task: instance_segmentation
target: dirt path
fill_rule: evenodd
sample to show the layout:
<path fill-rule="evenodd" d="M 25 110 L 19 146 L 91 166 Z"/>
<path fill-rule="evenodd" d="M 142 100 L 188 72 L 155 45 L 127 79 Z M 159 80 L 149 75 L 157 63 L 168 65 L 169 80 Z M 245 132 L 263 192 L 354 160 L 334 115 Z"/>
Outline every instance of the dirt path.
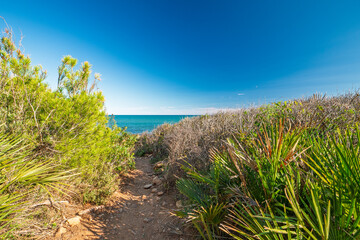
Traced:
<path fill-rule="evenodd" d="M 109 203 L 103 208 L 81 216 L 81 223 L 71 227 L 67 224 L 65 233 L 57 236 L 57 239 L 69 239 L 73 240 L 88 239 L 117 239 L 121 240 L 134 239 L 154 239 L 158 240 L 173 239 L 192 239 L 190 235 L 183 234 L 189 231 L 183 228 L 184 224 L 176 217 L 171 214 L 176 208 L 176 200 L 174 194 L 166 193 L 162 193 L 164 189 L 161 182 L 157 181 L 157 184 L 153 184 L 148 190 L 144 188 L 145 185 L 153 183 L 155 175 L 149 158 L 136 158 L 136 169 L 130 173 L 120 191 L 116 192 Z M 155 192 L 154 188 L 158 189 Z"/>

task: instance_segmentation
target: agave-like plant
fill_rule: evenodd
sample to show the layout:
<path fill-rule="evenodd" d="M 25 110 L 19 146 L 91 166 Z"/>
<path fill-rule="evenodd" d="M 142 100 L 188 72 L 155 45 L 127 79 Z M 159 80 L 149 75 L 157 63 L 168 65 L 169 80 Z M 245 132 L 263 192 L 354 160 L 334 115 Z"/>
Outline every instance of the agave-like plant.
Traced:
<path fill-rule="evenodd" d="M 23 145 L 20 137 L 16 137 L 0 134 L 0 238 L 3 239 L 9 236 L 13 227 L 9 226 L 16 216 L 16 214 L 20 214 L 25 205 L 23 199 L 36 186 L 41 186 L 50 193 L 49 188 L 51 188 L 59 191 L 63 191 L 62 183 L 71 177 L 73 171 L 66 171 L 62 170 L 48 162 L 42 162 L 35 159 L 30 159 L 29 154 L 27 150 L 27 146 Z"/>

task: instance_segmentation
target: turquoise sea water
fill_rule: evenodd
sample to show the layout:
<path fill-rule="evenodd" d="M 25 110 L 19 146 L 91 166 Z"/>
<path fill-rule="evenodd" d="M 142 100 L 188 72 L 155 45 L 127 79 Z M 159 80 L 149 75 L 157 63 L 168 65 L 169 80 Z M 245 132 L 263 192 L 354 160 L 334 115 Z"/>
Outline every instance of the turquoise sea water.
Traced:
<path fill-rule="evenodd" d="M 156 128 L 156 127 L 165 123 L 170 123 L 170 124 L 178 122 L 182 119 L 188 117 L 192 117 L 195 115 L 113 115 L 114 119 L 119 127 L 127 127 L 127 131 L 134 134 L 138 134 L 147 131 L 149 132 Z"/>

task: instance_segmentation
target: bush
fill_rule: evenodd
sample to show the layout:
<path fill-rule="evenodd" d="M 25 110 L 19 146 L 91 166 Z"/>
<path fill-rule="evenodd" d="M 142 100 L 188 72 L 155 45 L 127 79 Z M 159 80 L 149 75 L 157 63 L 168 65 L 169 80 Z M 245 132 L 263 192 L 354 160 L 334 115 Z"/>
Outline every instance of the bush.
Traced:
<path fill-rule="evenodd" d="M 181 177 L 185 175 L 180 166 L 187 162 L 199 169 L 203 169 L 209 167 L 209 154 L 212 148 L 222 149 L 225 145 L 226 139 L 233 138 L 233 135 L 241 134 L 245 138 L 251 138 L 261 126 L 266 125 L 270 122 L 276 123 L 280 120 L 284 120 L 285 127 L 291 126 L 304 127 L 316 129 L 322 135 L 333 131 L 338 128 L 345 129 L 359 121 L 360 101 L 359 94 L 356 92 L 334 97 L 328 97 L 317 95 L 307 98 L 290 101 L 274 103 L 257 107 L 252 107 L 225 112 L 221 112 L 211 115 L 200 116 L 184 119 L 178 123 L 171 125 L 166 125 L 160 126 L 151 133 L 144 133 L 140 138 L 139 143 L 143 142 L 146 143 L 137 147 L 139 151 L 152 153 L 154 158 L 164 160 L 167 171 L 165 176 L 170 185 L 174 185 L 177 178 L 174 176 Z"/>
<path fill-rule="evenodd" d="M 91 191 L 94 195 L 93 189 L 106 188 L 106 191 L 99 191 L 100 198 L 95 197 L 98 203 L 113 191 L 111 186 L 116 182 L 116 175 L 111 173 L 117 170 L 124 170 L 127 163 L 132 163 L 132 156 L 131 152 L 136 138 L 114 125 L 111 129 L 107 126 L 109 119 L 106 115 L 104 107 L 104 98 L 101 92 L 96 90 L 96 82 L 100 80 L 99 74 L 95 74 L 94 82 L 90 83 L 91 65 L 87 62 L 82 63 L 80 68 L 76 69 L 77 60 L 69 56 L 64 57 L 58 69 L 59 74 L 58 81 L 58 90 L 52 91 L 44 82 L 47 73 L 38 66 L 32 67 L 30 58 L 24 55 L 14 44 L 11 33 L 7 32 L 1 39 L 0 54 L 1 58 L 0 69 L 1 76 L 0 83 L 0 107 L 1 117 L 0 121 L 1 131 L 14 134 L 21 134 L 32 147 L 34 155 L 46 158 L 51 158 L 54 162 L 59 163 L 65 168 L 77 168 L 81 173 L 81 177 L 76 180 L 84 193 Z M 94 198 L 86 198 L 83 200 L 90 200 Z"/>
<path fill-rule="evenodd" d="M 333 97 L 317 95 L 307 98 L 271 104 L 228 112 L 222 112 L 212 115 L 199 116 L 183 120 L 177 124 L 160 126 L 152 132 L 143 134 L 140 138 L 138 149 L 152 153 L 154 158 L 161 158 L 165 164 L 165 176 L 170 185 L 176 183 L 177 188 L 184 198 L 184 207 L 177 214 L 192 223 L 204 239 L 213 239 L 231 237 L 237 239 L 358 239 L 360 235 L 359 182 L 358 175 L 360 136 L 358 127 L 360 108 L 359 94 L 355 92 Z"/>
<path fill-rule="evenodd" d="M 119 178 L 119 174 L 134 166 L 132 153 L 136 138 L 114 124 L 109 128 L 109 118 L 106 114 L 104 104 L 104 96 L 97 88 L 96 84 L 100 79 L 100 74 L 95 74 L 91 82 L 91 65 L 87 62 L 82 63 L 80 67 L 77 67 L 77 60 L 68 55 L 63 58 L 58 69 L 58 88 L 53 90 L 45 83 L 46 73 L 41 66 L 32 66 L 30 58 L 23 53 L 19 47 L 14 43 L 11 31 L 6 30 L 1 38 L 0 49 L 0 134 L 9 134 L 21 137 L 29 150 L 25 158 L 36 159 L 40 165 L 48 163 L 52 166 L 56 166 L 62 171 L 74 170 L 77 174 L 70 182 L 64 180 L 75 192 L 76 196 L 84 202 L 102 203 L 116 189 Z M 1 177 L 8 176 L 9 172 L 7 168 L 2 173 Z"/>

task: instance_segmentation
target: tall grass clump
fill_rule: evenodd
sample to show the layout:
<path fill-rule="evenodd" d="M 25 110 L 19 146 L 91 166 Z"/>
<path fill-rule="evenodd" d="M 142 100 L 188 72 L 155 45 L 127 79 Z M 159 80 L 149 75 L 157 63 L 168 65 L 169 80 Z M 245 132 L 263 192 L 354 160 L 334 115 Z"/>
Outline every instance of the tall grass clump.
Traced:
<path fill-rule="evenodd" d="M 30 57 L 24 54 L 22 47 L 15 44 L 13 33 L 8 27 L 1 35 L 0 50 L 0 134 L 4 136 L 19 136 L 22 140 L 22 145 L 26 146 L 26 151 L 21 148 L 17 151 L 23 154 L 25 159 L 35 160 L 30 165 L 14 160 L 12 163 L 16 169 L 24 164 L 24 170 L 31 166 L 39 170 L 53 172 L 50 167 L 56 166 L 59 171 L 65 173 L 70 170 L 74 171 L 75 177 L 58 181 L 67 185 L 66 189 L 71 190 L 67 196 L 44 190 L 39 194 L 27 195 L 26 201 L 35 203 L 38 197 L 43 196 L 43 198 L 51 194 L 51 198 L 69 198 L 81 202 L 102 203 L 118 186 L 119 174 L 134 166 L 132 151 L 136 138 L 114 124 L 109 124 L 110 119 L 106 114 L 104 104 L 105 99 L 101 91 L 97 88 L 97 84 L 100 80 L 100 74 L 92 74 L 92 67 L 88 62 L 84 62 L 79 66 L 76 59 L 70 56 L 66 56 L 62 59 L 58 68 L 57 89 L 52 89 L 45 83 L 47 72 L 40 66 L 32 66 Z M 9 166 L 1 171 L 4 180 L 10 174 L 14 173 Z M 15 204 L 19 198 L 15 197 L 16 201 L 9 201 Z M 28 190 L 28 185 L 24 186 L 24 191 Z M 46 181 L 43 185 L 47 185 Z"/>

